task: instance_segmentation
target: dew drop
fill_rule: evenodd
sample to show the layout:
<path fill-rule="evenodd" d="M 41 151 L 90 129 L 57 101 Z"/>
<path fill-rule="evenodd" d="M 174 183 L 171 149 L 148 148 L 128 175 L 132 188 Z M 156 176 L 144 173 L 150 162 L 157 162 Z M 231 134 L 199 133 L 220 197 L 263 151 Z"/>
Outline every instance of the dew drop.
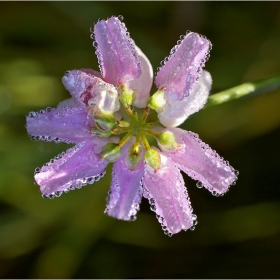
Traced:
<path fill-rule="evenodd" d="M 137 217 L 136 215 L 132 215 L 131 217 L 130 215 L 130 221 L 134 221 L 138 218 Z"/>
<path fill-rule="evenodd" d="M 34 174 L 39 173 L 40 172 L 40 168 L 38 167 L 36 168 L 35 169 Z"/>
<path fill-rule="evenodd" d="M 61 191 L 57 191 L 54 193 L 55 197 L 59 197 L 63 194 L 62 193 Z"/>
<path fill-rule="evenodd" d="M 239 171 L 238 170 L 234 170 L 235 175 L 238 176 L 239 175 Z"/>
<path fill-rule="evenodd" d="M 90 32 L 93 33 L 94 31 L 94 26 L 91 26 L 90 28 Z"/>
<path fill-rule="evenodd" d="M 193 226 L 189 229 L 192 231 L 196 230 L 195 229 L 195 226 Z"/>
<path fill-rule="evenodd" d="M 91 33 L 90 36 L 91 39 L 94 39 L 95 37 L 94 33 Z"/>
<path fill-rule="evenodd" d="M 37 116 L 36 112 L 32 111 L 33 112 L 29 112 L 28 117 L 33 118 L 35 118 L 36 114 Z"/>
<path fill-rule="evenodd" d="M 42 198 L 44 199 L 48 199 L 50 197 L 46 196 L 48 195 L 42 194 Z"/>
<path fill-rule="evenodd" d="M 95 181 L 94 177 L 91 177 L 87 179 L 87 183 L 89 184 L 93 184 Z"/>
<path fill-rule="evenodd" d="M 192 214 L 192 220 L 196 220 L 197 219 L 197 215 L 196 214 Z"/>
<path fill-rule="evenodd" d="M 55 138 L 54 139 L 54 143 L 60 143 L 62 141 L 57 137 Z"/>
<path fill-rule="evenodd" d="M 70 70 L 66 70 L 65 72 L 65 76 L 69 76 L 70 72 Z"/>
<path fill-rule="evenodd" d="M 198 181 L 196 184 L 197 188 L 201 189 L 202 187 L 203 189 L 203 185 L 202 182 Z"/>
<path fill-rule="evenodd" d="M 119 15 L 118 18 L 121 22 L 122 21 L 124 20 L 124 17 L 121 15 Z"/>
<path fill-rule="evenodd" d="M 150 208 L 152 211 L 156 211 L 156 206 L 155 205 L 151 205 Z"/>
<path fill-rule="evenodd" d="M 197 225 L 198 223 L 198 221 L 197 220 L 193 220 L 193 226 Z"/>
<path fill-rule="evenodd" d="M 151 198 L 150 200 L 149 198 L 149 203 L 152 205 L 156 204 L 155 203 L 155 199 Z"/>
<path fill-rule="evenodd" d="M 98 43 L 95 41 L 94 40 L 93 45 L 96 49 L 98 47 Z"/>
<path fill-rule="evenodd" d="M 100 180 L 101 176 L 100 175 L 96 175 L 98 176 L 95 176 L 95 180 L 96 182 Z"/>
<path fill-rule="evenodd" d="M 54 197 L 54 194 L 51 194 L 47 197 L 50 199 L 54 199 L 55 195 Z"/>

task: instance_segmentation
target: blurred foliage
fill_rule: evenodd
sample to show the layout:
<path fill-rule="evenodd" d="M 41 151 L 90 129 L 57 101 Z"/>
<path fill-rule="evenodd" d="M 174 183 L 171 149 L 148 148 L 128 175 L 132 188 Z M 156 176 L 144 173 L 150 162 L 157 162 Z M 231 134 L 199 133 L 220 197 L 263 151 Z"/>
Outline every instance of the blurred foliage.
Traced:
<path fill-rule="evenodd" d="M 236 185 L 222 198 L 213 197 L 205 190 L 197 190 L 195 182 L 184 176 L 199 223 L 194 232 L 183 232 L 170 238 L 164 235 L 145 198 L 137 220 L 132 223 L 118 221 L 104 215 L 105 199 L 110 183 L 110 169 L 101 181 L 53 200 L 42 200 L 38 187 L 33 185 L 33 170 L 67 148 L 62 144 L 31 142 L 25 130 L 25 113 L 54 105 L 70 95 L 62 86 L 61 78 L 66 69 L 92 68 L 97 70 L 97 62 L 89 35 L 89 28 L 97 19 L 121 14 L 134 40 L 150 59 L 155 70 L 185 30 L 191 30 L 205 35 L 213 42 L 213 50 L 205 68 L 213 75 L 213 93 L 244 83 L 272 76 L 280 73 L 280 2 L 130 2 L 0 2 L 0 215 L 0 278 L 279 278 L 280 197 L 279 184 L 280 90 L 257 97 L 235 101 L 205 109 L 192 116 L 183 124 L 184 128 L 198 133 L 200 137 L 240 171 L 240 177 Z"/>

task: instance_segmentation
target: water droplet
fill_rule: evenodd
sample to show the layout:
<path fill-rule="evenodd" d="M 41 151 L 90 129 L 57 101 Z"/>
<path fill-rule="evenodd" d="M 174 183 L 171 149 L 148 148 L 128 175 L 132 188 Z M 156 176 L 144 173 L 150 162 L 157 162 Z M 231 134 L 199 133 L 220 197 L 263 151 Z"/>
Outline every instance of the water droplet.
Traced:
<path fill-rule="evenodd" d="M 72 185 L 68 188 L 71 190 L 75 190 L 75 186 Z"/>
<path fill-rule="evenodd" d="M 197 225 L 198 223 L 198 221 L 197 220 L 193 220 L 193 226 Z"/>
<path fill-rule="evenodd" d="M 151 198 L 150 197 L 149 202 L 152 206 L 153 205 L 155 204 L 155 199 Z"/>
<path fill-rule="evenodd" d="M 54 193 L 55 197 L 59 197 L 63 194 L 62 193 L 61 191 L 57 191 Z"/>
<path fill-rule="evenodd" d="M 32 111 L 33 112 L 29 112 L 28 117 L 33 118 L 35 118 L 36 114 L 37 116 L 36 112 Z"/>
<path fill-rule="evenodd" d="M 90 38 L 94 40 L 95 38 L 95 37 L 94 33 L 91 33 L 90 36 Z"/>
<path fill-rule="evenodd" d="M 239 171 L 238 170 L 234 170 L 235 175 L 238 176 L 239 175 Z"/>
<path fill-rule="evenodd" d="M 193 226 L 189 229 L 192 231 L 196 230 L 195 229 L 195 226 Z"/>
<path fill-rule="evenodd" d="M 152 211 L 156 211 L 156 206 L 155 205 L 151 205 L 150 208 Z"/>
<path fill-rule="evenodd" d="M 54 139 L 54 143 L 60 143 L 62 141 L 57 137 L 55 138 Z"/>
<path fill-rule="evenodd" d="M 34 174 L 35 174 L 40 172 L 40 168 L 38 166 L 36 169 L 35 167 Z"/>
<path fill-rule="evenodd" d="M 65 72 L 65 76 L 68 76 L 70 74 L 70 70 L 66 70 Z"/>
<path fill-rule="evenodd" d="M 122 21 L 124 20 L 124 17 L 121 15 L 119 15 L 118 18 L 121 22 Z"/>
<path fill-rule="evenodd" d="M 130 215 L 130 221 L 134 221 L 138 218 L 137 217 L 136 215 L 132 215 L 131 217 Z"/>
<path fill-rule="evenodd" d="M 218 193 L 215 191 L 213 191 L 212 194 L 214 196 L 218 196 Z"/>
<path fill-rule="evenodd" d="M 35 136 L 35 141 L 39 141 L 40 140 L 40 136 Z"/>
<path fill-rule="evenodd" d="M 185 35 L 180 35 L 180 39 L 183 40 L 185 37 Z"/>
<path fill-rule="evenodd" d="M 54 194 L 51 194 L 47 197 L 50 199 L 54 199 L 55 195 L 54 197 Z"/>
<path fill-rule="evenodd" d="M 44 114 L 45 112 L 45 110 L 40 110 L 39 112 L 40 114 Z"/>
<path fill-rule="evenodd" d="M 90 28 L 90 32 L 93 33 L 94 31 L 94 26 L 91 26 Z"/>
<path fill-rule="evenodd" d="M 44 199 L 48 199 L 50 197 L 46 196 L 48 195 L 42 194 L 42 198 Z"/>
<path fill-rule="evenodd" d="M 94 177 L 91 177 L 87 179 L 87 183 L 89 184 L 93 184 L 95 181 Z"/>
<path fill-rule="evenodd" d="M 164 234 L 165 234 L 170 237 L 172 236 L 172 233 L 167 230 L 164 230 Z"/>
<path fill-rule="evenodd" d="M 95 41 L 94 40 L 93 45 L 96 49 L 98 47 L 98 43 Z"/>
<path fill-rule="evenodd" d="M 197 219 L 197 215 L 196 214 L 192 214 L 192 220 L 196 220 Z"/>
<path fill-rule="evenodd" d="M 198 181 L 196 184 L 197 188 L 201 188 L 199 189 L 203 188 L 203 186 L 202 182 Z"/>

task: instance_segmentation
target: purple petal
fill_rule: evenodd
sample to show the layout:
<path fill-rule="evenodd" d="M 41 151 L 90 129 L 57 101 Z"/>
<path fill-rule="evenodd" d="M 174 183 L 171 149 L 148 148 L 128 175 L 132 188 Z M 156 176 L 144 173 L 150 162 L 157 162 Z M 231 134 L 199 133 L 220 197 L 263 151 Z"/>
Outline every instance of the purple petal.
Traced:
<path fill-rule="evenodd" d="M 180 45 L 173 48 L 167 62 L 162 66 L 157 75 L 155 79 L 155 83 L 158 88 L 163 88 L 167 91 L 172 92 L 176 96 L 177 100 L 181 100 L 189 95 L 191 87 L 193 87 L 200 75 L 201 67 L 203 67 L 211 44 L 210 41 L 205 38 L 201 37 L 197 34 L 192 32 L 187 34 L 185 38 L 182 41 Z"/>
<path fill-rule="evenodd" d="M 234 184 L 237 179 L 236 172 L 230 165 L 206 144 L 199 139 L 197 134 L 177 128 L 169 129 L 175 134 L 176 140 L 180 145 L 180 149 L 175 152 L 165 152 L 163 153 L 173 160 L 178 167 L 191 177 L 194 179 L 199 181 L 198 186 L 202 187 L 202 185 L 214 194 L 222 194 L 229 190 L 230 184 Z"/>
<path fill-rule="evenodd" d="M 128 35 L 127 30 L 124 23 L 120 22 L 118 18 L 112 17 L 105 21 L 103 20 L 96 23 L 94 27 L 94 32 L 96 43 L 98 44 L 96 52 L 103 77 L 106 82 L 117 86 L 121 83 L 136 79 L 140 76 L 141 72 L 140 61 L 135 48 L 134 44 Z"/>
<path fill-rule="evenodd" d="M 190 115 L 200 110 L 205 104 L 208 98 L 212 83 L 211 75 L 207 71 L 203 71 L 201 76 L 199 80 L 190 91 L 190 95 L 183 100 L 179 100 L 173 99 L 173 92 L 165 92 L 166 100 L 167 101 L 163 109 L 158 116 L 160 121 L 164 126 L 169 127 L 174 127 L 178 126 L 184 122 Z"/>
<path fill-rule="evenodd" d="M 108 201 L 105 212 L 110 216 L 117 218 L 117 219 L 128 220 L 132 221 L 136 219 L 136 215 L 139 209 L 139 205 L 141 201 L 143 191 L 142 188 L 142 182 L 141 182 L 144 172 L 144 163 L 140 164 L 135 170 L 131 170 L 126 166 L 125 162 L 125 158 L 121 158 L 121 159 L 114 163 L 112 175 L 112 180 L 111 187 L 109 192 Z"/>
<path fill-rule="evenodd" d="M 155 170 L 146 165 L 143 182 L 144 184 L 144 196 L 148 198 L 151 205 L 151 210 L 155 211 L 165 233 L 169 235 L 177 233 L 182 230 L 186 230 L 193 226 L 192 213 L 192 209 L 184 183 L 184 181 L 179 169 L 174 164 L 171 160 L 162 155 L 161 156 L 162 162 L 161 169 Z"/>
<path fill-rule="evenodd" d="M 90 132 L 89 127 L 90 125 L 87 112 L 83 108 L 79 107 L 60 107 L 62 108 L 54 109 L 48 108 L 37 113 L 31 111 L 27 116 L 27 130 L 34 140 L 41 140 L 50 141 L 54 140 L 57 142 L 73 142 L 75 143 L 80 142 L 86 139 L 91 139 L 94 137 Z"/>
<path fill-rule="evenodd" d="M 82 95 L 92 91 L 92 88 L 96 87 L 100 84 L 104 84 L 104 81 L 100 79 L 100 73 L 90 69 L 80 69 L 82 70 L 78 70 L 66 71 L 65 76 L 63 76 L 62 81 L 66 89 L 69 91 L 73 98 L 76 104 L 79 106 L 85 107 L 88 104 L 85 104 L 85 99 L 84 101 L 81 97 Z"/>
<path fill-rule="evenodd" d="M 45 196 L 53 197 L 55 195 L 59 196 L 63 191 L 67 192 L 72 189 L 79 188 L 87 184 L 91 184 L 100 179 L 105 173 L 104 171 L 108 163 L 102 159 L 94 152 L 95 144 L 89 141 L 87 142 L 84 141 L 71 148 L 46 164 L 39 170 L 35 170 L 35 181 L 40 187 L 41 192 Z"/>
<path fill-rule="evenodd" d="M 150 62 L 143 52 L 136 46 L 135 46 L 141 62 L 142 73 L 140 77 L 138 79 L 127 82 L 127 86 L 135 92 L 136 97 L 134 103 L 135 107 L 142 108 L 146 107 L 146 104 L 150 96 L 150 91 L 152 86 L 153 80 L 153 70 L 152 66 Z"/>

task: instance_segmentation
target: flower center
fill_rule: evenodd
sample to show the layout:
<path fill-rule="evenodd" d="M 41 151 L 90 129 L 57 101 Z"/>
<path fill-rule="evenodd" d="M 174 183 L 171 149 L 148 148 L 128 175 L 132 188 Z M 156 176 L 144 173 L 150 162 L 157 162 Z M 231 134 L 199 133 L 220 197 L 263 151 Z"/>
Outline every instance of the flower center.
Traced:
<path fill-rule="evenodd" d="M 144 156 L 146 163 L 155 169 L 159 169 L 161 162 L 159 152 L 151 147 L 149 141 L 156 139 L 157 142 L 161 149 L 175 149 L 179 146 L 175 141 L 173 133 L 169 131 L 165 131 L 161 133 L 157 133 L 151 129 L 158 120 L 157 116 L 153 110 L 155 101 L 152 97 L 149 100 L 145 109 L 141 109 L 133 107 L 134 96 L 134 92 L 127 89 L 124 84 L 118 88 L 119 100 L 122 106 L 119 111 L 114 114 L 103 111 L 102 114 L 93 115 L 96 126 L 91 128 L 92 133 L 97 137 L 102 138 L 108 138 L 112 136 L 120 136 L 120 141 L 117 143 L 110 142 L 106 144 L 100 154 L 100 156 L 109 162 L 115 162 L 121 155 L 121 150 L 128 141 L 134 140 L 134 142 L 128 150 L 126 163 L 130 169 L 135 169 L 142 158 L 142 152 L 144 147 Z M 121 111 L 121 117 L 117 116 Z"/>

